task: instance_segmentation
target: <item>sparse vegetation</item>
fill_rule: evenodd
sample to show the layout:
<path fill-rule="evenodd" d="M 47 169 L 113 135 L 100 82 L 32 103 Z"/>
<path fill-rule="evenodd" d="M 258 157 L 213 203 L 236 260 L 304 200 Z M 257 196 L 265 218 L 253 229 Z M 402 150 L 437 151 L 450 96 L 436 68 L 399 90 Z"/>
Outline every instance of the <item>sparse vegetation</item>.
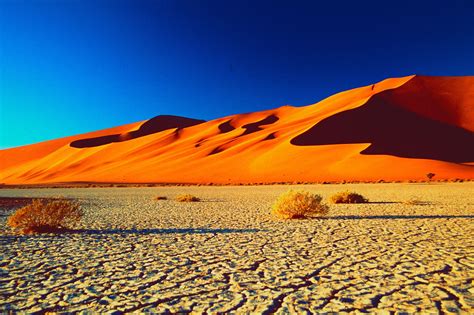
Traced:
<path fill-rule="evenodd" d="M 181 202 L 199 202 L 200 200 L 201 199 L 197 197 L 190 194 L 181 194 L 183 195 L 179 195 L 176 197 L 176 201 Z"/>
<path fill-rule="evenodd" d="M 158 196 L 154 199 L 157 200 L 166 200 L 169 199 L 165 196 Z"/>
<path fill-rule="evenodd" d="M 344 191 L 345 192 L 340 192 L 334 195 L 330 198 L 331 202 L 337 204 L 344 203 L 342 204 L 359 203 L 367 203 L 368 199 L 359 194 L 354 192 Z"/>
<path fill-rule="evenodd" d="M 83 212 L 78 203 L 70 200 L 45 200 L 35 199 L 29 204 L 17 210 L 8 218 L 7 223 L 11 228 L 18 231 L 23 234 L 42 233 L 48 233 L 57 232 L 69 228 L 74 224 L 80 221 L 83 215 Z"/>
<path fill-rule="evenodd" d="M 429 172 L 431 173 L 427 173 L 426 176 L 430 182 L 432 179 L 436 174 Z"/>
<path fill-rule="evenodd" d="M 295 191 L 291 190 L 279 196 L 272 208 L 272 214 L 285 219 L 291 219 L 302 218 L 313 215 L 326 215 L 330 209 L 325 205 L 321 203 L 322 198 L 321 196 L 304 191 Z"/>

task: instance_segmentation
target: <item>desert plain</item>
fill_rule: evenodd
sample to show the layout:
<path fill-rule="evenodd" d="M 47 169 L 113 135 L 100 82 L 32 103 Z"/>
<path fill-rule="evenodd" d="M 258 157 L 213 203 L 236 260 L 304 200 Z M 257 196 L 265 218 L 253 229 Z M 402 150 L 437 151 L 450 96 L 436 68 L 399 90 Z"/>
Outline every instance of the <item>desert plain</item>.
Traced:
<path fill-rule="evenodd" d="M 6 218 L 15 210 L 5 205 L 0 210 L 1 273 L 0 282 L 0 312 L 102 312 L 205 313 L 264 314 L 348 312 L 470 313 L 474 312 L 474 182 L 461 183 L 338 184 L 314 185 L 148 187 L 134 188 L 0 189 L 0 197 L 58 197 L 75 198 L 81 203 L 86 215 L 73 232 L 62 234 L 14 235 L 6 225 Z M 270 214 L 271 205 L 279 195 L 289 189 L 301 189 L 322 195 L 331 208 L 327 217 L 295 220 L 280 220 Z M 332 194 L 346 190 L 358 191 L 371 201 L 366 204 L 329 204 L 328 199 Z M 174 196 L 187 192 L 201 198 L 202 202 L 186 203 L 174 202 Z M 166 196 L 169 200 L 154 200 L 158 196 Z"/>

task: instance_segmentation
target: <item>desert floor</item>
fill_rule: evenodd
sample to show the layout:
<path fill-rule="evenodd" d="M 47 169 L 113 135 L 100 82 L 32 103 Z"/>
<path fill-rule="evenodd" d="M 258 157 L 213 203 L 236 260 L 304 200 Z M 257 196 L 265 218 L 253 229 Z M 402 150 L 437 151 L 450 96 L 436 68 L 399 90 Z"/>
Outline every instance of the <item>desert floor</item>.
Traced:
<path fill-rule="evenodd" d="M 259 313 L 300 313 L 361 310 L 373 312 L 388 311 L 474 313 L 474 183 L 426 184 L 373 184 L 280 186 L 112 188 L 0 190 L 0 196 L 44 197 L 61 196 L 78 198 L 87 214 L 75 233 L 59 235 L 13 236 L 4 225 L 12 209 L 0 208 L 1 273 L 0 280 L 0 311 L 15 310 L 30 312 L 43 310 L 58 311 L 75 311 L 86 310 L 97 312 L 112 310 L 128 312 Z M 363 193 L 372 203 L 360 205 L 330 205 L 330 213 L 327 218 L 284 221 L 274 219 L 268 211 L 278 195 L 290 188 L 304 189 L 321 195 L 326 199 L 334 193 L 348 189 Z M 180 193 L 191 193 L 204 200 L 197 203 L 180 203 L 172 200 Z M 422 205 L 407 205 L 403 202 L 413 198 L 423 201 Z M 155 196 L 167 196 L 170 200 L 156 201 Z"/>

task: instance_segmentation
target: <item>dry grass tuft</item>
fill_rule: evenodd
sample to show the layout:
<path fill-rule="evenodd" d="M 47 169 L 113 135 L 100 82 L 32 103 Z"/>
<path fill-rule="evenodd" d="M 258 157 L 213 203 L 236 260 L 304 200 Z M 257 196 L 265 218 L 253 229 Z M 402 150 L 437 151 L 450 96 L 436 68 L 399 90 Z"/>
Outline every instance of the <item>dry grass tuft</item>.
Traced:
<path fill-rule="evenodd" d="M 17 210 L 8 218 L 7 223 L 11 228 L 18 231 L 23 234 L 42 233 L 48 233 L 57 232 L 69 228 L 74 224 L 80 221 L 83 215 L 80 205 L 76 202 L 68 200 L 54 200 L 50 201 L 46 200 L 35 199 L 29 204 Z"/>
<path fill-rule="evenodd" d="M 200 198 L 194 196 L 189 194 L 181 194 L 183 195 L 179 195 L 176 197 L 176 201 L 183 202 L 199 202 L 200 200 Z"/>
<path fill-rule="evenodd" d="M 155 200 L 165 200 L 169 199 L 165 196 L 159 196 L 155 197 Z"/>
<path fill-rule="evenodd" d="M 303 218 L 312 215 L 326 215 L 330 209 L 325 205 L 321 203 L 322 198 L 321 196 L 304 191 L 295 191 L 291 190 L 279 196 L 279 197 L 272 207 L 272 214 L 284 219 L 290 219 Z"/>
<path fill-rule="evenodd" d="M 357 193 L 353 192 L 346 191 L 344 192 L 340 192 L 334 195 L 330 198 L 331 202 L 337 204 L 341 203 L 345 204 L 356 203 L 367 203 L 368 199 Z"/>

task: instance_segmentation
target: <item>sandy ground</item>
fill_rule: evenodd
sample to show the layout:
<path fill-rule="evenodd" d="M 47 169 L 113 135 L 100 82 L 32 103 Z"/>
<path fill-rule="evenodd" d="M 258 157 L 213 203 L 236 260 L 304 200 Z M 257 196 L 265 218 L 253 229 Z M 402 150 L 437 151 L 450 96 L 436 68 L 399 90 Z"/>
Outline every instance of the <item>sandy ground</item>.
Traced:
<path fill-rule="evenodd" d="M 282 221 L 272 218 L 268 211 L 276 197 L 291 186 L 119 188 L 0 190 L 0 196 L 62 196 L 79 198 L 87 214 L 77 233 L 60 235 L 16 236 L 8 233 L 5 222 L 10 210 L 0 209 L 1 274 L 0 279 L 0 311 L 15 310 L 30 312 L 43 310 L 100 312 L 113 310 L 126 312 L 261 313 L 299 313 L 342 311 L 388 311 L 466 313 L 474 313 L 474 183 L 454 183 L 450 184 L 379 184 L 302 186 L 296 187 L 318 193 L 327 199 L 333 193 L 348 189 L 357 191 L 369 198 L 372 203 L 361 205 L 332 205 L 328 218 Z M 156 201 L 152 198 L 159 195 L 171 198 L 181 193 L 191 193 L 204 199 L 198 203 L 179 203 L 172 200 Z M 424 205 L 406 205 L 401 203 L 412 198 L 424 201 Z"/>

